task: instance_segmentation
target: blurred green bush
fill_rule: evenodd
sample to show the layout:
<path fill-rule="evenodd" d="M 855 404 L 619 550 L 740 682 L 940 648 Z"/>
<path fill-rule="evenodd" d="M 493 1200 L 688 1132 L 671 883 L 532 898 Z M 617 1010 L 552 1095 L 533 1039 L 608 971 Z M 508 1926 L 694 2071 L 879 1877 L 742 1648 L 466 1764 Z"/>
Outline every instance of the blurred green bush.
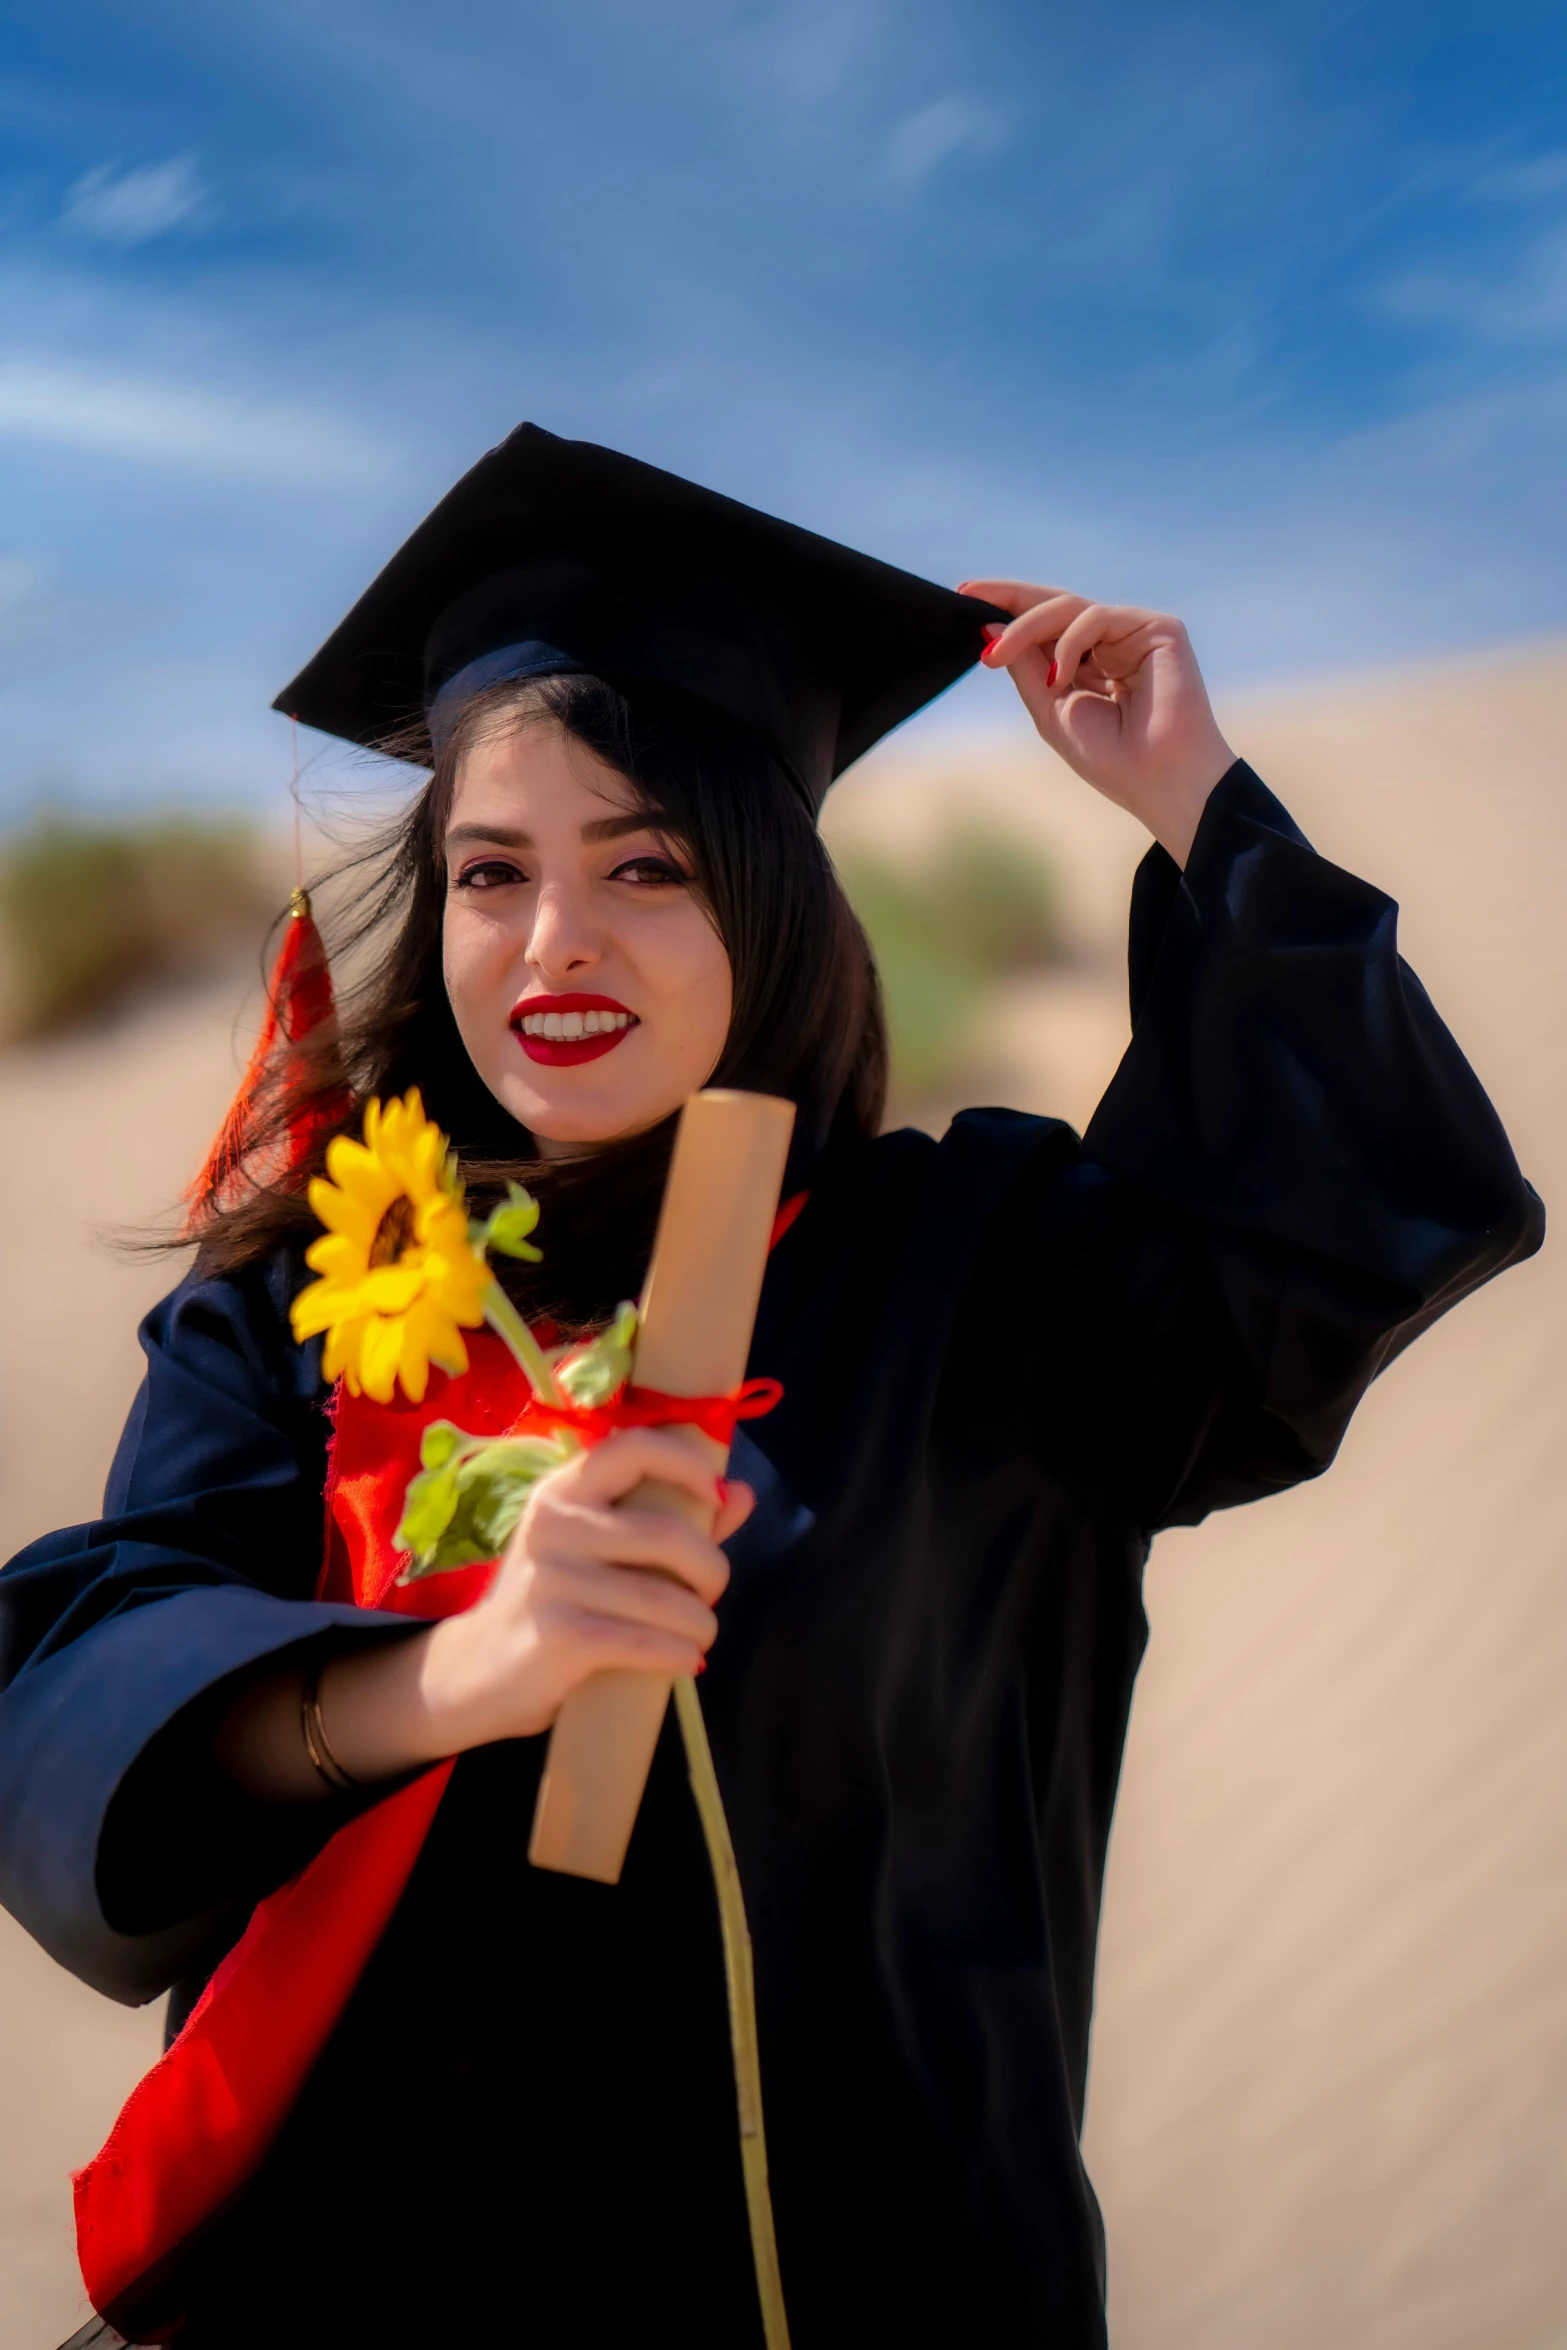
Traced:
<path fill-rule="evenodd" d="M 252 827 L 237 819 L 165 816 L 114 823 L 46 810 L 0 844 L 0 1035 L 9 1041 L 44 1036 L 109 1009 L 139 987 L 198 965 L 226 947 L 257 942 L 280 899 L 276 858 Z"/>
<path fill-rule="evenodd" d="M 956 1072 L 986 993 L 999 976 L 1049 961 L 1061 951 L 1060 893 L 1054 872 L 1031 846 L 1000 833 L 976 828 L 950 830 L 917 864 L 895 863 L 862 847 L 846 850 L 837 860 L 841 881 L 870 939 L 881 974 L 890 1031 L 894 1092 L 913 1101 L 940 1088 Z"/>

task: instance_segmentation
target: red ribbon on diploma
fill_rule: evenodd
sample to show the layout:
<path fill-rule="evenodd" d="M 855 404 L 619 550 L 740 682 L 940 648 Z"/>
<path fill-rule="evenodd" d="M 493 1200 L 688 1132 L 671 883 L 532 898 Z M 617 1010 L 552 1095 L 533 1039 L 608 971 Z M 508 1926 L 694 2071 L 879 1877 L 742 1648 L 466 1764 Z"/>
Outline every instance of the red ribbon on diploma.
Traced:
<path fill-rule="evenodd" d="M 96 2310 L 127 2337 L 144 2342 L 170 2340 L 181 2322 L 176 2258 L 182 2245 L 254 2174 L 278 2134 L 406 1887 L 455 1765 L 448 1760 L 374 1805 L 336 1833 L 297 1877 L 260 1903 L 167 2052 L 131 2093 L 103 2148 L 74 2180 L 78 2253 L 88 2296 Z M 426 1426 L 456 1410 L 469 1433 L 488 1436 L 541 1427 L 568 1428 L 587 1445 L 627 1426 L 693 1425 L 726 1444 L 737 1423 L 771 1411 L 783 1392 L 773 1379 L 751 1380 L 730 1396 L 690 1398 L 631 1388 L 603 1407 L 541 1405 L 503 1342 L 485 1329 L 469 1339 L 470 1368 L 458 1407 L 444 1374 L 435 1373 L 423 1404 L 377 1405 L 338 1389 L 326 1497 L 326 1552 L 319 1597 L 427 1619 L 459 1613 L 481 1597 L 495 1571 L 494 1561 L 399 1585 L 404 1558 L 393 1540 Z"/>
<path fill-rule="evenodd" d="M 683 1397 L 630 1385 L 603 1406 L 552 1405 L 533 1397 L 525 1408 L 521 1424 L 531 1431 L 542 1428 L 567 1430 L 590 1446 L 619 1429 L 679 1425 L 693 1426 L 720 1444 L 730 1444 L 736 1424 L 766 1415 L 782 1399 L 782 1385 L 771 1377 L 750 1380 L 729 1396 Z"/>

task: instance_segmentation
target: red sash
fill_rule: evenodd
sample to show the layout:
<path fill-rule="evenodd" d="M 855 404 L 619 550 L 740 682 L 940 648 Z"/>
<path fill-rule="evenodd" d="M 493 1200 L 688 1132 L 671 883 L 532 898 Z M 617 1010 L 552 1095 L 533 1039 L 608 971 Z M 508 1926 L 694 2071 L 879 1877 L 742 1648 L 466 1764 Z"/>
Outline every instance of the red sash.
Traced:
<path fill-rule="evenodd" d="M 299 1875 L 258 1905 L 242 1937 L 220 1966 L 172 2046 L 132 2092 L 101 2151 L 74 2179 L 79 2261 L 90 2301 L 119 2330 L 167 2340 L 180 2322 L 135 2288 L 171 2269 L 177 2249 L 257 2170 L 339 2018 L 407 1883 L 454 1766 L 447 1761 L 339 1829 Z M 393 1537 L 424 1429 L 434 1419 L 452 1415 L 472 1434 L 500 1434 L 513 1425 L 529 1397 L 526 1381 L 502 1342 L 486 1329 L 468 1339 L 472 1369 L 458 1399 L 444 1374 L 434 1371 L 424 1404 L 377 1405 L 339 1390 L 326 1499 L 326 1553 L 318 1594 L 326 1599 L 429 1619 L 458 1612 L 480 1597 L 495 1569 L 479 1565 L 400 1587 Z"/>
<path fill-rule="evenodd" d="M 143 2341 L 169 2340 L 179 2329 L 177 2287 L 164 2291 L 182 2245 L 256 2172 L 339 2019 L 409 1879 L 454 1767 L 445 1761 L 339 1830 L 297 1877 L 260 1903 L 165 2055 L 132 2091 L 103 2148 L 73 2180 L 79 2261 L 91 2305 L 118 2329 Z M 338 1388 L 326 1496 L 325 1555 L 317 1592 L 321 1599 L 429 1619 L 460 1612 L 481 1597 L 495 1571 L 493 1562 L 397 1585 L 402 1560 L 393 1540 L 426 1425 L 449 1416 L 473 1435 L 501 1435 L 519 1424 L 570 1425 L 590 1444 L 618 1425 L 700 1421 L 726 1442 L 736 1421 L 768 1409 L 781 1391 L 761 1380 L 728 1399 L 674 1399 L 631 1388 L 620 1405 L 597 1411 L 533 1411 L 528 1382 L 501 1340 L 485 1328 L 469 1336 L 470 1373 L 457 1385 L 433 1368 L 425 1402 L 378 1405 Z M 806 1203 L 802 1193 L 783 1203 L 771 1237 L 775 1247 Z"/>

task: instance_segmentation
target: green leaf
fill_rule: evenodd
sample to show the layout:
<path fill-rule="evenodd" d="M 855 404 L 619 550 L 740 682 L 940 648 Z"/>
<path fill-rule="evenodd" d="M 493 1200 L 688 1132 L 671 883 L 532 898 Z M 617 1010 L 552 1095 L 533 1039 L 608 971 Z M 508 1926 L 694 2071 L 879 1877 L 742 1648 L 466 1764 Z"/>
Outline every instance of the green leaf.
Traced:
<path fill-rule="evenodd" d="M 460 1429 L 450 1422 L 437 1421 L 430 1424 L 425 1431 L 421 1443 L 421 1462 L 424 1470 L 440 1469 L 450 1462 L 468 1440 Z"/>
<path fill-rule="evenodd" d="M 554 1366 L 556 1379 L 574 1403 L 591 1408 L 606 1403 L 623 1387 L 630 1374 L 638 1319 L 635 1305 L 622 1303 L 609 1327 L 581 1351 Z"/>
<path fill-rule="evenodd" d="M 497 1252 L 515 1259 L 536 1263 L 542 1261 L 542 1252 L 530 1244 L 527 1236 L 536 1229 L 540 1215 L 539 1205 L 529 1192 L 514 1181 L 508 1181 L 506 1200 L 495 1207 L 485 1219 L 470 1224 L 470 1242 L 478 1253 Z"/>
<path fill-rule="evenodd" d="M 403 1513 L 394 1537 L 397 1548 L 412 1551 L 417 1559 L 436 1554 L 456 1511 L 458 1500 L 457 1471 L 445 1466 L 426 1470 L 411 1480 L 405 1494 Z"/>
<path fill-rule="evenodd" d="M 405 1583 L 497 1557 L 505 1549 L 536 1482 L 571 1456 L 572 1447 L 562 1439 L 533 1437 L 471 1438 L 451 1429 L 457 1443 L 441 1466 L 427 1469 L 410 1482 L 396 1542 L 414 1554 L 398 1579 Z"/>

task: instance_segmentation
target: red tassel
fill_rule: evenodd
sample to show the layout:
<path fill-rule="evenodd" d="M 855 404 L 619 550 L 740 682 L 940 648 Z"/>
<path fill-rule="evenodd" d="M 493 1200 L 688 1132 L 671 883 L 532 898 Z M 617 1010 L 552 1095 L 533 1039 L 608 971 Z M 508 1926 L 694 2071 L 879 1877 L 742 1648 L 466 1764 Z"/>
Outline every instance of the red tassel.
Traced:
<path fill-rule="evenodd" d="M 185 1195 L 189 1211 L 187 1230 L 199 1225 L 204 1211 L 223 1205 L 260 1145 L 277 1133 L 264 1099 L 282 1075 L 275 1066 L 280 1050 L 299 1043 L 332 1020 L 335 1008 L 329 965 L 307 891 L 297 887 L 291 897 L 290 914 L 270 981 L 263 1025 L 240 1086 L 201 1170 Z M 302 1100 L 287 1115 L 272 1172 L 290 1172 L 306 1158 L 321 1128 L 333 1122 L 335 1105 Z"/>

